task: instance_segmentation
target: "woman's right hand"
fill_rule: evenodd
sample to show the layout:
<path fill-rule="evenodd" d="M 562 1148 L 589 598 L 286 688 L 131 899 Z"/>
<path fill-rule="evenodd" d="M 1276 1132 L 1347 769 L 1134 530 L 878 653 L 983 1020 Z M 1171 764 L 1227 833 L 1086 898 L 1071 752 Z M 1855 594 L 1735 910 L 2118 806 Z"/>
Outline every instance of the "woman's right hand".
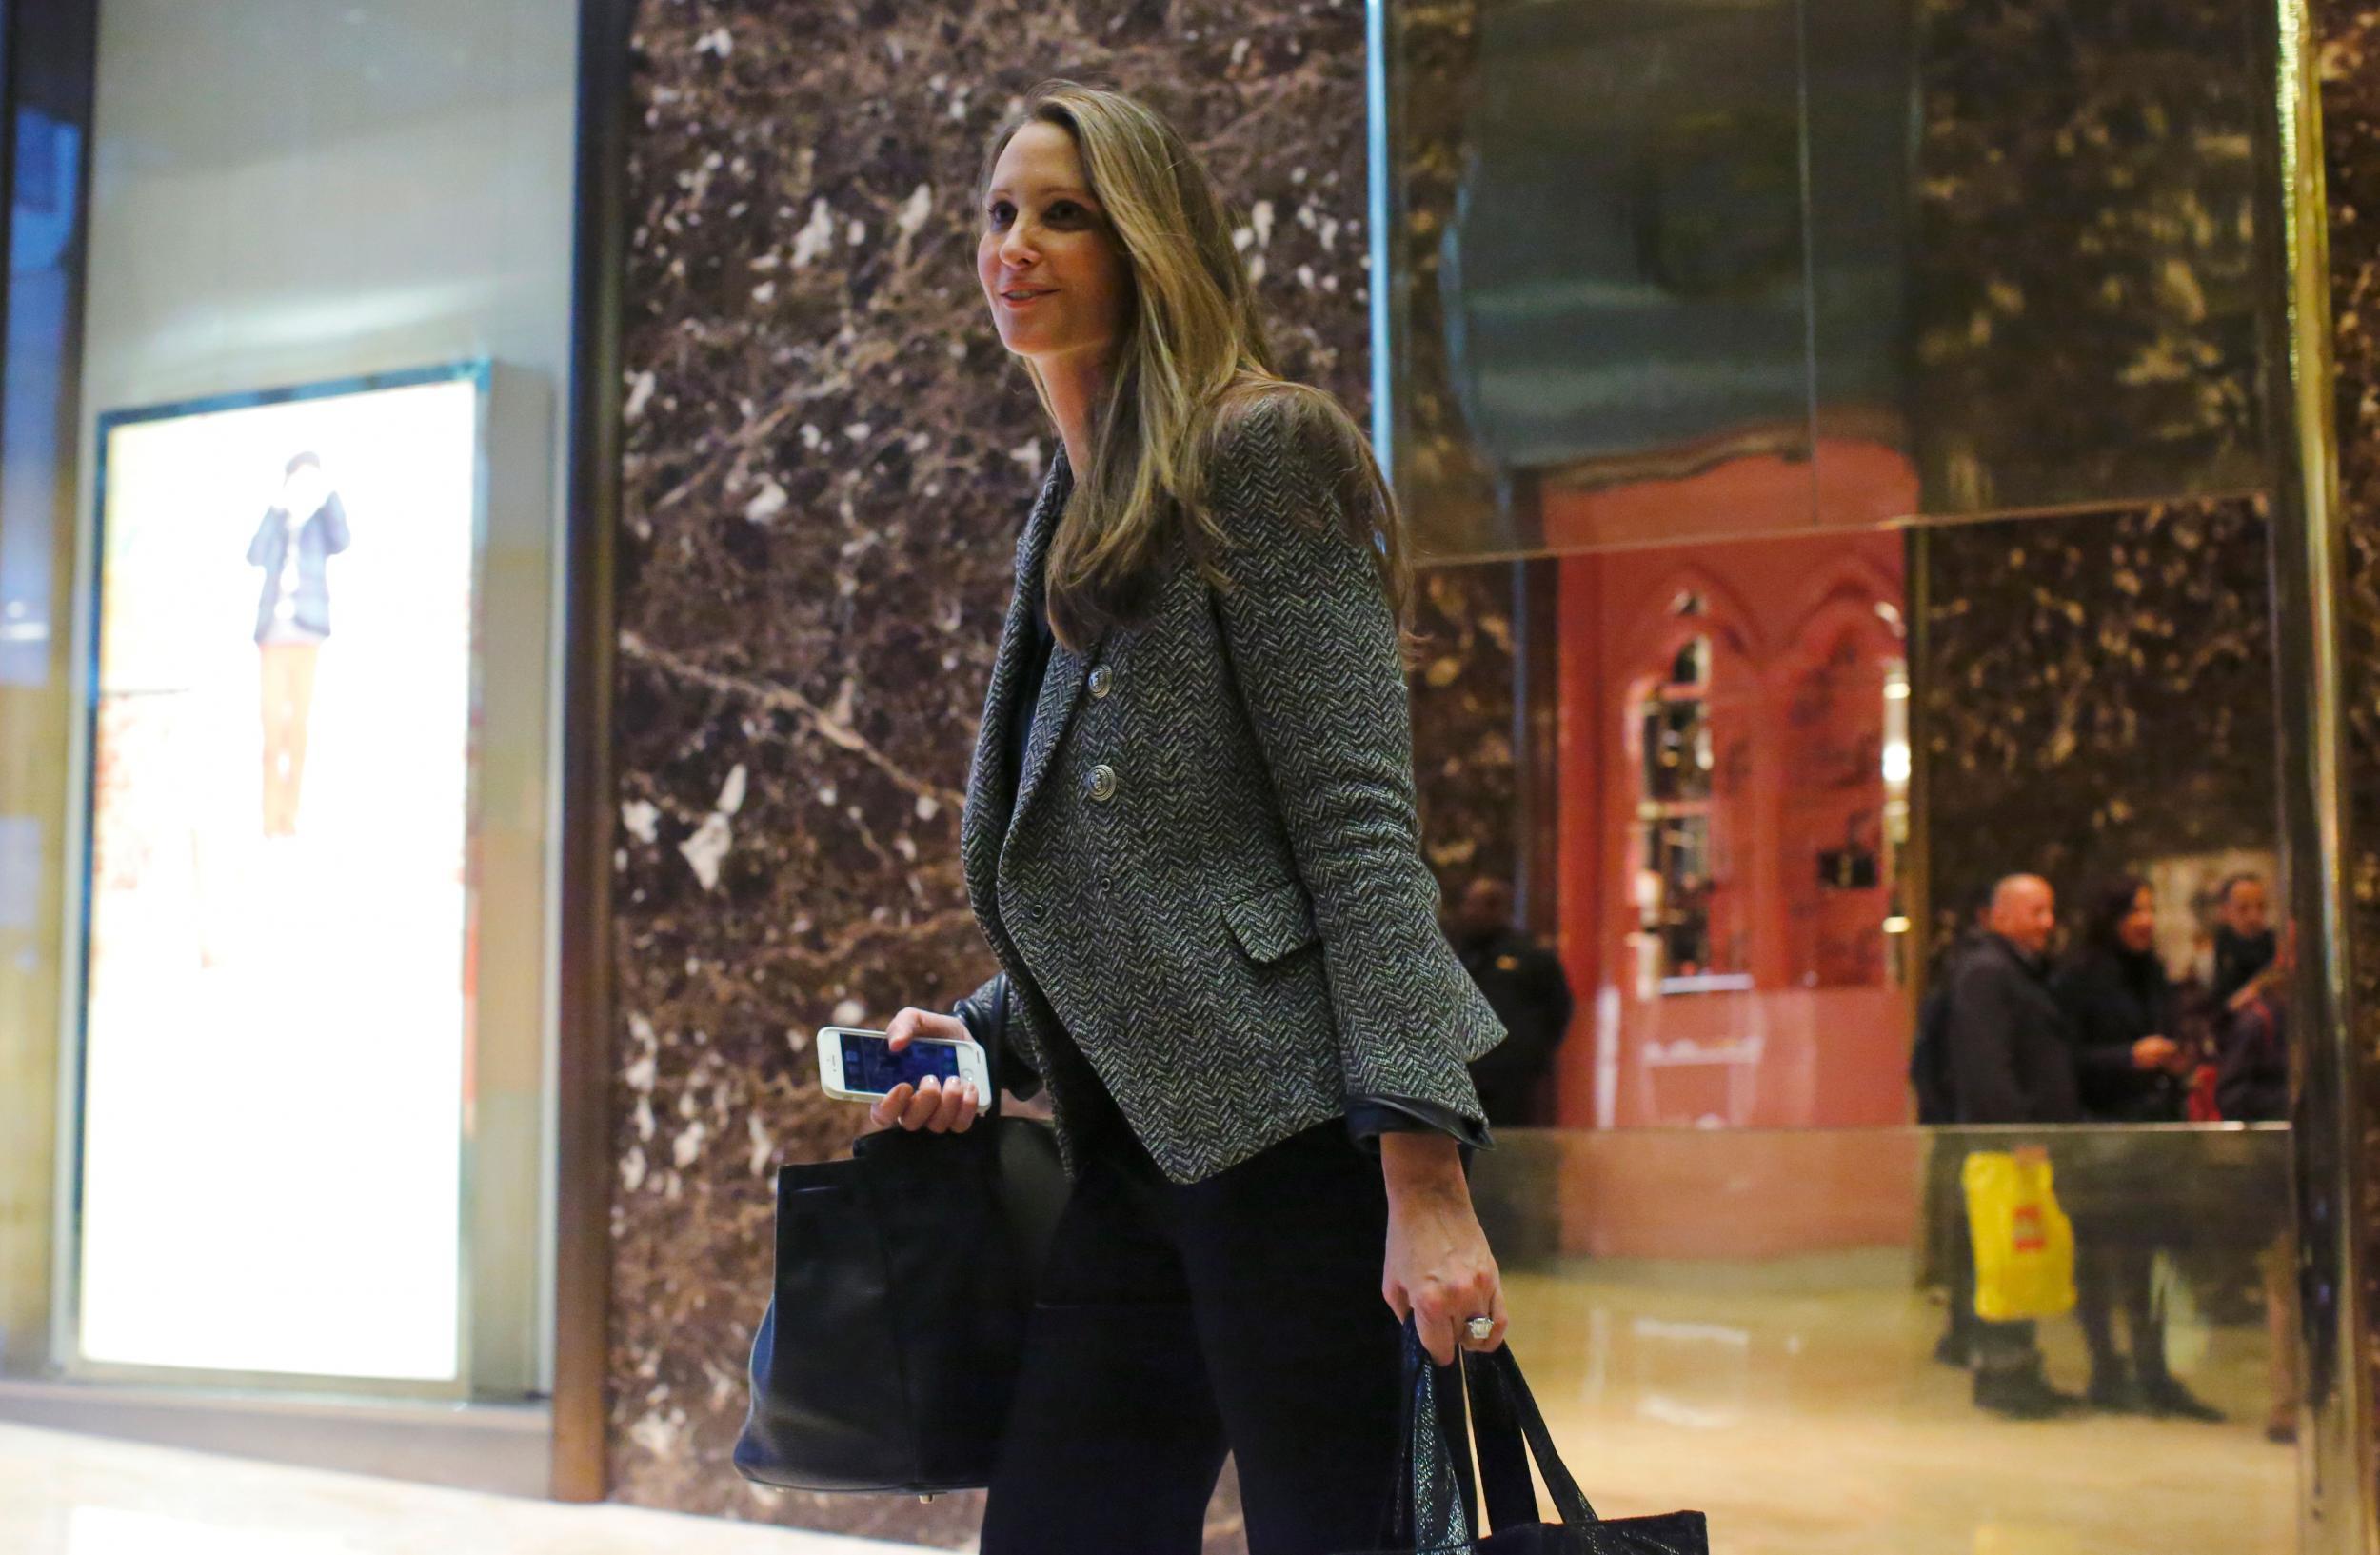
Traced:
<path fill-rule="evenodd" d="M 903 1083 L 873 1104 L 870 1110 L 871 1133 L 898 1125 L 908 1131 L 964 1132 L 973 1123 L 983 1103 L 971 1087 L 955 1081 L 945 1088 L 936 1076 L 928 1076 L 916 1087 Z M 971 1033 L 958 1017 L 912 1007 L 901 1010 L 886 1027 L 889 1048 L 898 1053 L 914 1040 L 921 1037 L 972 1042 Z"/>

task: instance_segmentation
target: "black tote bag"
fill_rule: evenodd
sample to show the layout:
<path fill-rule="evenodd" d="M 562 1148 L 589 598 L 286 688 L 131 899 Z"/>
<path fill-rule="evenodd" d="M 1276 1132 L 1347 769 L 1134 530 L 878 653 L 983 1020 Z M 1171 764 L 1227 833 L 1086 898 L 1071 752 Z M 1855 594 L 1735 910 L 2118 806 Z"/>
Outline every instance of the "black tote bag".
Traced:
<path fill-rule="evenodd" d="M 1068 1191 L 1051 1128 L 1034 1120 L 989 1117 L 961 1134 L 891 1129 L 859 1139 L 850 1160 L 783 1166 L 778 1176 L 774 1291 L 752 1345 L 749 1412 L 732 1457 L 739 1473 L 760 1484 L 808 1490 L 936 1493 L 988 1485 L 1021 1362 L 1037 1277 Z"/>
<path fill-rule="evenodd" d="M 1625 1519 L 1599 1519 L 1560 1459 L 1510 1348 L 1461 1357 L 1458 1366 L 1436 1367 L 1408 1320 L 1405 1336 L 1406 1383 L 1400 1459 L 1378 1549 L 1347 1555 L 1709 1555 L 1705 1518 L 1692 1511 Z M 1468 1434 L 1478 1446 L 1478 1480 L 1485 1489 L 1492 1533 L 1480 1530 L 1469 1452 L 1458 1450 Z M 1558 1524 L 1541 1523 L 1528 1465 L 1532 1453 L 1556 1505 Z M 1463 1385 L 1454 1381 L 1465 1377 L 1472 1419 L 1466 1431 Z"/>

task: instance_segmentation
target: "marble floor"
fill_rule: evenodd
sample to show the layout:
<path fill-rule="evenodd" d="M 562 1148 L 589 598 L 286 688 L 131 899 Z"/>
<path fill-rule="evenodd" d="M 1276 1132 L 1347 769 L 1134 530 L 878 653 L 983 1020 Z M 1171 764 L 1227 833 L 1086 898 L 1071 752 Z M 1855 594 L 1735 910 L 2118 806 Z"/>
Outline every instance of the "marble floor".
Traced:
<path fill-rule="evenodd" d="M 1715 1548 L 1735 1555 L 2285 1555 L 2294 1548 L 2295 1454 L 2263 1440 L 2267 1354 L 2261 1325 L 2176 1325 L 2176 1364 L 2197 1393 L 2231 1417 L 2221 1425 L 2103 1413 L 2021 1425 L 1977 1412 L 1967 1374 L 1931 1360 L 1942 1311 L 1890 1277 L 1897 1265 L 1852 1260 L 1723 1281 L 1705 1268 L 1601 1266 L 1508 1275 L 1514 1347 L 1574 1475 L 1606 1517 L 1693 1507 L 1709 1514 Z M 2088 1363 L 2071 1320 L 2043 1326 L 2051 1378 L 2069 1390 L 2082 1387 Z"/>
<path fill-rule="evenodd" d="M 2171 1353 L 2191 1386 L 2231 1418 L 2215 1425 L 2108 1414 L 2019 1425 L 1976 1413 L 1964 1373 L 1931 1361 L 1940 1309 L 1913 1294 L 1894 1261 L 1852 1259 L 1716 1270 L 1612 1263 L 1510 1272 L 1514 1346 L 1572 1470 L 1606 1516 L 1695 1506 L 1710 1515 L 1714 1547 L 1730 1555 L 2281 1555 L 2293 1549 L 2294 1453 L 2261 1439 L 2266 1380 L 2261 1324 L 2176 1321 Z M 0 1551 L 22 1555 L 817 1555 L 905 1547 L 618 1506 L 565 1506 L 0 1426 Z M 2078 1387 L 2084 1362 L 2071 1321 L 2043 1331 L 2053 1376 Z M 1240 1548 L 1228 1534 L 1209 1551 Z"/>
<path fill-rule="evenodd" d="M 614 1505 L 565 1505 L 300 1468 L 0 1425 L 0 1550 L 10 1555 L 870 1555 L 910 1547 Z"/>

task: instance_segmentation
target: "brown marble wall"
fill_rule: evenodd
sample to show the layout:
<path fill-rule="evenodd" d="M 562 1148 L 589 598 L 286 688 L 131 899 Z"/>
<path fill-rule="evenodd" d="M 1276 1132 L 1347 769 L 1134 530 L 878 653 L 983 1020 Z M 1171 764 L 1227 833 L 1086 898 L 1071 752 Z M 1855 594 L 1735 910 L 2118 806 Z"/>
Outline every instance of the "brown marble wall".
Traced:
<path fill-rule="evenodd" d="M 2320 77 L 2335 380 L 2335 436 L 2347 541 L 2340 604 L 2346 631 L 2344 763 L 2350 856 L 2339 863 L 2351 886 L 2351 966 L 2355 975 L 2350 1040 L 2361 1065 L 2367 1164 L 2380 1158 L 2380 337 L 2371 313 L 2380 295 L 2380 5 L 2370 0 L 2319 0 L 2311 9 Z M 2380 1201 L 2355 1206 L 2362 1229 L 2362 1292 L 2367 1322 L 2380 1326 Z M 2373 1396 L 2380 1396 L 2380 1334 L 2369 1335 L 2364 1354 Z"/>
<path fill-rule="evenodd" d="M 632 1502 L 955 1545 L 973 1534 L 978 1499 L 819 1498 L 751 1491 L 727 1463 L 744 1406 L 743 1362 L 767 1284 L 773 1165 L 840 1153 L 855 1127 L 852 1109 L 819 1097 L 809 1035 L 829 1021 L 868 1022 L 968 989 L 990 966 L 964 904 L 956 840 L 962 785 L 1022 513 L 1054 445 L 1026 383 L 997 346 L 973 280 L 973 180 L 985 135 L 1034 80 L 1059 73 L 1136 90 L 1175 118 L 1245 212 L 1248 255 L 1291 373 L 1325 385 L 1368 415 L 1362 8 L 1354 0 L 1250 7 L 1201 0 L 889 5 L 875 0 L 653 0 L 636 29 L 625 349 L 627 433 L 615 744 L 621 822 L 614 934 L 618 1000 L 610 1470 L 615 1496 Z M 1235 1547 L 1227 1500 L 1214 1547 Z"/>
<path fill-rule="evenodd" d="M 1478 0 L 1414 0 L 1390 8 L 1390 92 L 1399 157 L 1392 229 L 1398 318 L 1395 329 L 1395 455 L 1399 491 L 1420 494 L 1417 524 L 1435 548 L 1451 554 L 1512 542 L 1507 517 L 1497 510 L 1492 479 L 1470 434 L 1454 385 L 1441 264 L 1447 233 L 1468 169 L 1463 130 L 1477 69 Z"/>
<path fill-rule="evenodd" d="M 2251 43 L 2258 8 L 2223 0 L 2163 0 L 2153 7 L 2092 0 L 1917 0 L 1914 65 L 1917 96 L 1914 229 L 1908 270 L 1910 395 L 1924 512 L 1940 515 L 2255 489 L 2265 486 L 2257 401 L 2263 308 L 2253 229 L 2262 83 Z"/>
<path fill-rule="evenodd" d="M 2168 855 L 2274 847 L 2278 829 L 2267 528 L 2259 503 L 2239 500 L 1935 528 L 1912 540 L 1925 605 L 1914 664 L 1913 742 L 1922 771 L 1930 893 L 1937 931 L 1993 880 L 2018 868 L 2045 873 L 2073 906 L 2100 880 Z"/>
<path fill-rule="evenodd" d="M 1416 625 L 1424 641 L 1412 681 L 1416 773 L 1425 851 L 1450 901 L 1477 874 L 1513 880 L 1521 841 L 1515 824 L 1523 804 L 1515 740 L 1516 657 L 1515 565 L 1496 562 L 1431 568 L 1418 579 Z"/>

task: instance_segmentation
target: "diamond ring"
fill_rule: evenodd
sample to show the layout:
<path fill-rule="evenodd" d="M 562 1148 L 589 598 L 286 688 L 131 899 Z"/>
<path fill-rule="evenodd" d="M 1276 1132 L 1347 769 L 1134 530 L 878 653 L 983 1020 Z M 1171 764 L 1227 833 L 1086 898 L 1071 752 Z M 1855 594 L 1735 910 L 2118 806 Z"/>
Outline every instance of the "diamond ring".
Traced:
<path fill-rule="evenodd" d="M 1487 1316 L 1474 1316 L 1467 1321 L 1466 1329 L 1468 1337 L 1475 1341 L 1485 1342 L 1493 1333 L 1495 1326 L 1493 1319 Z"/>

